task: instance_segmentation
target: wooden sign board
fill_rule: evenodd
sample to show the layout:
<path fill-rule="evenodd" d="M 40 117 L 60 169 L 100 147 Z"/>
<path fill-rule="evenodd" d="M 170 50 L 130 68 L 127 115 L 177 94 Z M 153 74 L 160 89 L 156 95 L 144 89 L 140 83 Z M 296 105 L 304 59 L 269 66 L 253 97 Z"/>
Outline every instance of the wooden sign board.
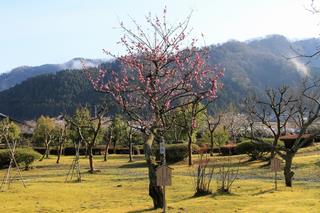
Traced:
<path fill-rule="evenodd" d="M 171 168 L 167 166 L 159 166 L 156 171 L 157 182 L 157 186 L 171 186 L 172 184 L 172 168 Z"/>
<path fill-rule="evenodd" d="M 276 172 L 281 171 L 281 160 L 277 158 L 273 158 L 272 160 L 271 158 L 271 170 L 272 172 Z"/>

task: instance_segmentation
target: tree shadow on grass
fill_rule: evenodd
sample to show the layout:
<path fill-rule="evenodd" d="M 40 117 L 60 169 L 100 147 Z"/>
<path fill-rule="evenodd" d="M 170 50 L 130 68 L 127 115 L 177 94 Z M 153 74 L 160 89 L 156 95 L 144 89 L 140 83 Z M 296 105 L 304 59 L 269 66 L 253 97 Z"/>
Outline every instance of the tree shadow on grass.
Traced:
<path fill-rule="evenodd" d="M 179 201 L 183 201 L 195 199 L 208 196 L 212 195 L 212 193 L 207 193 L 209 194 L 198 195 L 194 195 L 187 197 L 184 198 L 179 200 Z"/>
<path fill-rule="evenodd" d="M 121 166 L 118 168 L 143 168 L 147 167 L 147 166 L 146 162 L 135 162 L 133 163 L 129 163 Z"/>
<path fill-rule="evenodd" d="M 145 208 L 147 209 L 135 210 L 126 212 L 129 213 L 136 213 L 145 212 L 149 212 L 155 210 L 154 208 Z"/>
<path fill-rule="evenodd" d="M 240 196 L 236 194 L 231 192 L 221 192 L 217 191 L 213 193 L 212 194 L 213 197 L 222 196 Z"/>
<path fill-rule="evenodd" d="M 254 196 L 260 195 L 268 193 L 272 193 L 276 191 L 272 188 L 273 189 L 263 190 L 262 192 L 262 190 L 259 192 L 252 194 Z"/>
<path fill-rule="evenodd" d="M 147 177 L 132 177 L 128 178 L 120 178 L 122 179 L 116 178 L 112 179 L 112 181 L 139 181 L 146 180 L 149 178 Z"/>

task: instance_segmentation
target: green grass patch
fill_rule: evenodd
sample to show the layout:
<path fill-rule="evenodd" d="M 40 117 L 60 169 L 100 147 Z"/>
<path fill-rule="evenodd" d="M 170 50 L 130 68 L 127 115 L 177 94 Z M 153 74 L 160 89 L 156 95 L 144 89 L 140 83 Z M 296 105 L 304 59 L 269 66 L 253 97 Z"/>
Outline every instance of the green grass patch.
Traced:
<path fill-rule="evenodd" d="M 20 183 L 16 181 L 12 184 L 10 189 L 0 193 L 0 212 L 92 212 L 162 212 L 158 210 L 152 210 L 152 202 L 148 195 L 148 187 L 147 170 L 142 156 L 136 157 L 134 163 L 128 163 L 128 155 L 111 155 L 106 163 L 100 155 L 95 157 L 95 167 L 102 171 L 93 175 L 88 173 L 88 159 L 81 158 L 81 169 L 83 177 L 83 183 L 64 183 L 65 179 L 73 157 L 63 157 L 60 164 L 55 164 L 55 157 L 51 155 L 51 159 L 35 162 L 34 169 L 22 172 L 28 188 L 24 189 Z M 320 181 L 309 181 L 320 172 L 318 155 L 298 156 L 294 162 L 296 177 L 293 188 L 288 188 L 284 186 L 282 174 L 279 174 L 279 190 L 274 192 L 273 175 L 269 168 L 260 167 L 265 163 L 260 161 L 252 162 L 247 162 L 246 156 L 232 156 L 231 160 L 235 165 L 240 161 L 240 170 L 239 179 L 234 184 L 230 195 L 215 194 L 196 198 L 194 196 L 192 173 L 195 167 L 189 167 L 183 162 L 173 165 L 173 185 L 167 188 L 168 212 L 301 212 L 316 212 L 320 207 Z M 211 160 L 210 166 L 217 167 L 225 161 L 226 157 L 214 156 Z M 313 176 L 309 179 L 305 179 L 304 172 L 313 170 Z M 213 180 L 212 187 L 213 193 L 217 188 L 217 183 Z M 0 170 L 1 179 L 7 170 Z"/>

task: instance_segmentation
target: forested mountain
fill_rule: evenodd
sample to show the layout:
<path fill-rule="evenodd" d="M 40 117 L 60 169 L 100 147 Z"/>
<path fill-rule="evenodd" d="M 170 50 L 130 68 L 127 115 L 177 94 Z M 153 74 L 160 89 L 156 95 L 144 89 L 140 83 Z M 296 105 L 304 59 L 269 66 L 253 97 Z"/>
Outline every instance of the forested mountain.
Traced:
<path fill-rule="evenodd" d="M 37 76 L 43 74 L 51 73 L 55 73 L 55 72 L 67 69 L 80 69 L 82 65 L 81 64 L 81 60 L 82 60 L 90 67 L 96 67 L 103 63 L 103 60 L 95 59 L 91 59 L 75 58 L 63 64 L 47 64 L 39 66 L 24 66 L 18 67 L 14 69 L 7 73 L 1 74 L 0 77 L 0 91 L 2 91 L 14 86 L 19 83 L 31 77 Z"/>
<path fill-rule="evenodd" d="M 225 75 L 223 79 L 224 86 L 223 90 L 219 92 L 219 96 L 211 110 L 224 107 L 231 102 L 236 105 L 240 104 L 242 100 L 248 93 L 253 92 L 260 94 L 268 87 L 275 87 L 283 84 L 294 85 L 303 77 L 307 75 L 317 75 L 320 70 L 320 61 L 316 57 L 306 66 L 307 59 L 302 58 L 286 59 L 297 54 L 291 50 L 298 51 L 303 54 L 309 54 L 316 50 L 318 39 L 311 39 L 300 41 L 291 42 L 282 36 L 276 35 L 260 39 L 245 42 L 231 41 L 223 44 L 210 46 L 210 59 L 209 63 L 218 64 L 225 69 Z M 64 112 L 73 112 L 78 105 L 87 105 L 91 107 L 96 104 L 101 103 L 104 94 L 99 94 L 93 91 L 92 87 L 81 70 L 67 70 L 43 75 L 31 78 L 11 88 L 0 93 L 0 112 L 13 116 L 20 119 L 30 119 L 35 118 L 42 114 L 54 116 Z M 116 62 L 108 62 L 101 66 L 112 66 L 114 70 L 118 70 Z M 111 109 L 115 110 L 116 106 Z"/>
<path fill-rule="evenodd" d="M 39 117 L 41 115 L 46 115 L 55 116 L 64 113 L 73 113 L 76 108 L 80 106 L 87 106 L 93 109 L 94 105 L 101 104 L 104 99 L 104 95 L 93 91 L 92 87 L 84 74 L 81 70 L 67 70 L 53 74 L 46 74 L 31 78 L 16 86 L 0 93 L 0 111 L 10 116 L 21 119 L 30 119 Z"/>

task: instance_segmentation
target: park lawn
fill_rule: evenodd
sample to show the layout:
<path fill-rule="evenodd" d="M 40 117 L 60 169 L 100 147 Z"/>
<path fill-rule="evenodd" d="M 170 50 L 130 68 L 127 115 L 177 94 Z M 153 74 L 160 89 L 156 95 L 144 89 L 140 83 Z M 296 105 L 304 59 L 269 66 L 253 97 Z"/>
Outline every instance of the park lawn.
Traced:
<path fill-rule="evenodd" d="M 48 160 L 34 162 L 34 169 L 22 172 L 28 187 L 24 189 L 20 183 L 16 181 L 12 184 L 10 189 L 0 193 L 0 212 L 131 212 L 162 212 L 158 210 L 152 210 L 152 202 L 148 195 L 148 187 L 147 170 L 142 156 L 136 157 L 135 163 L 128 163 L 127 155 L 110 155 L 108 162 L 103 162 L 101 156 L 95 156 L 95 167 L 102 171 L 93 175 L 86 173 L 88 166 L 87 159 L 81 158 L 83 177 L 83 183 L 65 183 L 65 178 L 73 157 L 63 157 L 59 165 L 55 165 L 55 156 Z M 194 167 L 190 168 L 183 163 L 173 164 L 173 185 L 167 188 L 168 212 L 317 212 L 320 207 L 320 181 L 295 181 L 293 189 L 284 187 L 283 180 L 279 180 L 279 191 L 274 191 L 272 175 L 268 168 L 261 168 L 262 162 L 245 162 L 245 156 L 233 156 L 232 162 L 242 161 L 239 178 L 234 184 L 231 195 L 219 195 L 215 194 L 197 198 L 193 197 L 193 179 L 192 174 Z M 294 166 L 297 171 L 297 179 L 305 172 L 319 173 L 320 167 L 318 163 L 320 159 L 318 153 L 296 156 Z M 212 163 L 224 161 L 222 157 L 213 157 Z M 212 186 L 213 192 L 218 187 L 214 180 Z M 0 179 L 5 174 L 5 170 L 0 170 Z M 257 174 L 251 171 L 258 170 Z M 283 179 L 281 172 L 279 176 Z"/>

